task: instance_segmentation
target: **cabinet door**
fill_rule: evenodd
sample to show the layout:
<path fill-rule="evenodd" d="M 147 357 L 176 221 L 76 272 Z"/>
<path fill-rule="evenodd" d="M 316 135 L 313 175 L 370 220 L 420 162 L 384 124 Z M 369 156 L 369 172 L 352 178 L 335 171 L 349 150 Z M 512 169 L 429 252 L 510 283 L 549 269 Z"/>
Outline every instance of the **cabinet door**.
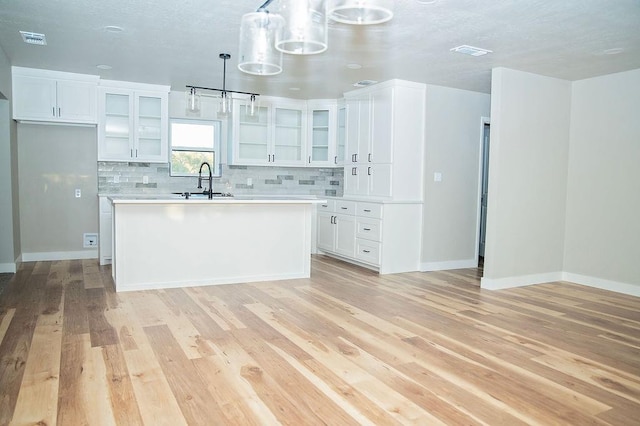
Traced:
<path fill-rule="evenodd" d="M 356 160 L 359 163 L 365 163 L 370 161 L 371 128 L 371 123 L 372 105 L 368 97 L 364 99 L 359 100 L 359 117 L 358 140 L 358 150 Z"/>
<path fill-rule="evenodd" d="M 335 164 L 334 154 L 335 150 L 335 108 L 331 107 L 332 108 L 312 109 L 309 115 L 310 119 L 309 145 L 307 155 L 309 164 L 319 166 L 327 166 Z"/>
<path fill-rule="evenodd" d="M 293 109 L 277 107 L 274 110 L 274 147 L 272 153 L 272 162 L 281 165 L 304 165 L 305 162 L 303 148 L 303 111 L 300 109 Z"/>
<path fill-rule="evenodd" d="M 97 123 L 97 85 L 94 83 L 62 80 L 57 82 L 57 110 L 59 119 L 70 122 L 89 123 Z"/>
<path fill-rule="evenodd" d="M 371 132 L 371 143 L 368 160 L 369 162 L 378 163 L 392 163 L 393 129 L 393 88 L 388 88 L 374 92 L 371 96 L 372 109 Z"/>
<path fill-rule="evenodd" d="M 245 104 L 237 103 L 234 105 L 233 124 L 233 152 L 232 156 L 234 164 L 242 165 L 261 164 L 268 164 L 271 157 L 269 145 L 269 131 L 270 111 L 268 107 L 262 106 L 256 108 L 256 112 L 253 116 L 249 114 Z"/>
<path fill-rule="evenodd" d="M 132 130 L 134 124 L 133 111 L 132 92 L 125 90 L 110 89 L 106 90 L 103 89 L 99 91 L 99 116 L 100 118 L 98 126 L 98 161 L 128 161 L 132 159 L 133 155 L 133 134 Z"/>
<path fill-rule="evenodd" d="M 56 102 L 56 80 L 37 77 L 14 75 L 13 80 L 13 115 L 14 119 L 34 120 L 44 120 L 51 121 L 57 117 Z"/>
<path fill-rule="evenodd" d="M 167 130 L 168 120 L 166 116 L 167 107 L 166 109 L 167 96 L 161 94 L 150 92 L 135 92 L 134 114 L 135 132 L 133 156 L 137 161 L 162 162 L 167 162 L 168 144 Z"/>
<path fill-rule="evenodd" d="M 392 165 L 388 164 L 371 164 L 367 167 L 368 185 L 368 195 L 378 197 L 391 197 L 392 193 Z"/>
<path fill-rule="evenodd" d="M 333 224 L 333 220 L 334 216 L 333 212 L 318 212 L 318 227 L 317 244 L 318 248 L 328 251 L 335 251 L 335 225 Z"/>
<path fill-rule="evenodd" d="M 356 221 L 354 216 L 336 215 L 334 221 L 336 229 L 335 240 L 335 252 L 342 255 L 350 257 L 355 257 L 356 235 Z"/>
<path fill-rule="evenodd" d="M 346 106 L 338 107 L 337 114 L 336 139 L 336 145 L 334 159 L 334 165 L 342 165 L 345 163 L 346 141 L 347 136 L 346 113 Z"/>
<path fill-rule="evenodd" d="M 360 117 L 360 102 L 356 99 L 348 99 L 346 102 L 346 139 L 345 164 L 355 163 L 358 152 Z M 347 174 L 345 169 L 345 176 Z"/>
<path fill-rule="evenodd" d="M 344 195 L 359 195 L 360 179 L 358 173 L 360 172 L 359 167 L 354 164 L 346 164 L 344 167 Z"/>

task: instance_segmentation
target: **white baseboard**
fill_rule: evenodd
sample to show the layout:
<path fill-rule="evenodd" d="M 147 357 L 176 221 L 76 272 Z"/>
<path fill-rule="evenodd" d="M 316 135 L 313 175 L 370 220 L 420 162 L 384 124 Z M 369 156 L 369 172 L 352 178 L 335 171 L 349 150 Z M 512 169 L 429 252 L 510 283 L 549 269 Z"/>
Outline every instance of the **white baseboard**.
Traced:
<path fill-rule="evenodd" d="M 613 281 L 599 278 L 564 272 L 562 280 L 578 284 L 605 290 L 617 292 L 634 296 L 640 297 L 640 285 L 636 285 L 632 284 Z"/>
<path fill-rule="evenodd" d="M 563 272 L 553 272 L 551 273 L 535 274 L 529 275 L 492 279 L 484 277 L 481 278 L 481 288 L 483 289 L 494 290 L 505 289 L 524 286 L 538 284 L 563 280 L 564 275 Z"/>
<path fill-rule="evenodd" d="M 420 264 L 420 271 L 424 272 L 457 269 L 474 268 L 478 266 L 478 259 L 467 259 L 465 260 L 460 260 L 437 262 L 428 262 Z"/>
<path fill-rule="evenodd" d="M 91 250 L 61 252 L 47 252 L 25 253 L 22 254 L 22 262 L 39 261 L 73 260 L 78 259 L 98 259 L 98 249 L 93 249 Z"/>
<path fill-rule="evenodd" d="M 0 263 L 0 273 L 16 273 L 17 269 L 16 263 Z"/>

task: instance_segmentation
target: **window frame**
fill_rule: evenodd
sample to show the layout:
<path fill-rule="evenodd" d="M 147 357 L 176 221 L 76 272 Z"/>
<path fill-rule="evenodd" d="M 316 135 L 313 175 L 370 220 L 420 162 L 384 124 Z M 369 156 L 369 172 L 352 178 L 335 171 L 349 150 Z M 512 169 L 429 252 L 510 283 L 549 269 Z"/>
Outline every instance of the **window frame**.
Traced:
<path fill-rule="evenodd" d="M 207 153 L 213 152 L 215 164 L 211 164 L 213 177 L 222 177 L 221 156 L 221 146 L 222 124 L 220 120 L 201 119 L 193 118 L 177 118 L 169 118 L 169 137 L 170 141 L 169 158 L 169 171 L 170 177 L 194 177 L 198 174 L 179 173 L 173 171 L 172 158 L 173 152 L 194 152 L 198 153 L 202 152 Z M 199 147 L 180 146 L 176 147 L 174 145 L 172 126 L 174 123 L 179 124 L 191 124 L 208 125 L 213 127 L 213 143 L 211 149 Z"/>

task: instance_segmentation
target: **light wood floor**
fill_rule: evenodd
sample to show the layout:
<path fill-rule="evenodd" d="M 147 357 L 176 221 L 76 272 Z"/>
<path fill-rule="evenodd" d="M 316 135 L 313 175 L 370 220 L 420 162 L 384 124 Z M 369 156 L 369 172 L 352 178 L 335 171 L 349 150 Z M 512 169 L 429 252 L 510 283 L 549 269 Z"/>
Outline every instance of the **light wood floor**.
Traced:
<path fill-rule="evenodd" d="M 412 273 L 383 276 L 324 257 L 313 258 L 312 279 L 115 294 L 109 268 L 100 268 L 95 260 L 24 263 L 0 299 L 0 424 L 27 425 L 179 425 L 324 424 L 517 425 L 521 424 L 640 425 L 640 299 L 566 283 L 555 283 L 495 292 L 480 290 L 477 269 L 432 273 Z"/>

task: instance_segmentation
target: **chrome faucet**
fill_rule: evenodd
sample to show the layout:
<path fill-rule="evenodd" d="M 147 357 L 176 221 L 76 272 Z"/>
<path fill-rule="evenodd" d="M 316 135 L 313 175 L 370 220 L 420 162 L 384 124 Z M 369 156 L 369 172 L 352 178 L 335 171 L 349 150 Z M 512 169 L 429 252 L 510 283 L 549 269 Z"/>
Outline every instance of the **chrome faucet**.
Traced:
<path fill-rule="evenodd" d="M 208 180 L 208 199 L 212 199 L 213 197 L 212 182 L 212 171 L 211 167 L 208 162 L 203 162 L 200 166 L 199 171 L 198 184 L 197 188 L 202 189 L 202 180 Z M 202 175 L 202 168 L 206 165 L 208 169 L 208 178 L 203 178 Z M 207 193 L 206 190 L 203 192 Z"/>

